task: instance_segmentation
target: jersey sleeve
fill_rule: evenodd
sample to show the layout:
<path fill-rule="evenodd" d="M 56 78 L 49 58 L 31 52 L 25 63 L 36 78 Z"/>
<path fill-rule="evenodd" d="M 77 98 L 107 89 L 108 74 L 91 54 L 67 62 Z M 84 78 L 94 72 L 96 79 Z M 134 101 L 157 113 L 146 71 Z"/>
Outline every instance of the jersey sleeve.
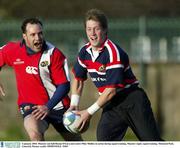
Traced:
<path fill-rule="evenodd" d="M 2 67 L 7 64 L 7 65 L 11 66 L 12 64 L 11 63 L 11 59 L 10 61 L 11 57 L 10 59 L 11 55 L 11 51 L 10 53 L 11 48 L 9 48 L 10 46 L 10 44 L 6 44 L 8 45 L 5 45 L 1 47 L 0 48 L 0 67 Z"/>
<path fill-rule="evenodd" d="M 56 48 L 54 51 L 52 56 L 51 57 L 51 67 L 50 65 L 51 76 L 53 83 L 57 85 L 65 83 L 70 81 L 70 78 L 68 65 L 67 60 L 63 53 L 59 50 Z"/>
<path fill-rule="evenodd" d="M 76 62 L 72 70 L 73 73 L 75 78 L 78 80 L 80 80 L 85 81 L 87 78 L 87 69 L 85 64 L 84 63 L 84 56 L 83 58 L 84 55 L 82 51 L 83 50 L 81 50 L 78 55 Z"/>

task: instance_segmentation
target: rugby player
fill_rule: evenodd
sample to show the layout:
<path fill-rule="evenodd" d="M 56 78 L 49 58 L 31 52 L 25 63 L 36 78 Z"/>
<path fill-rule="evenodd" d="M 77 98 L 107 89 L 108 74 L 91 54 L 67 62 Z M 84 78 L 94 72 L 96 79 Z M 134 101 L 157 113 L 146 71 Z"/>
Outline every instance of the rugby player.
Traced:
<path fill-rule="evenodd" d="M 84 23 L 87 37 L 89 42 L 83 46 L 80 50 L 78 55 L 77 60 L 73 68 L 74 78 L 72 86 L 72 90 L 71 103 L 70 109 L 77 109 L 76 113 L 81 116 L 79 123 L 77 126 L 80 131 L 83 130 L 84 126 L 88 123 L 93 115 L 101 108 L 103 109 L 101 117 L 98 124 L 97 131 L 97 140 L 102 141 L 115 141 L 122 140 L 129 126 L 140 140 L 151 141 L 161 141 L 161 139 L 148 97 L 143 89 L 139 87 L 139 83 L 132 71 L 127 53 L 118 45 L 112 41 L 108 37 L 108 22 L 106 17 L 104 13 L 97 9 L 90 9 L 86 14 Z M 88 72 L 91 78 L 98 90 L 99 96 L 95 102 L 91 106 L 84 110 L 79 111 L 78 108 L 79 100 L 83 90 L 84 81 L 87 79 L 87 74 Z M 85 99 L 81 101 L 86 101 Z"/>
<path fill-rule="evenodd" d="M 64 113 L 69 107 L 70 100 L 68 96 L 68 93 L 70 89 L 70 80 L 67 62 L 67 60 L 63 53 L 56 47 L 52 44 L 46 41 L 45 40 L 43 34 L 43 24 L 39 19 L 35 18 L 29 18 L 24 20 L 21 27 L 22 31 L 22 35 L 23 39 L 21 41 L 13 42 L 9 42 L 0 49 L 0 67 L 7 65 L 13 68 L 15 72 L 18 92 L 18 101 L 17 101 L 19 108 L 24 120 L 24 126 L 29 136 L 30 140 L 37 141 L 44 140 L 44 133 L 48 128 L 49 124 L 52 124 L 56 130 L 60 133 L 65 140 L 72 140 L 70 141 L 83 140 L 79 134 L 72 134 L 65 129 L 62 122 L 62 118 Z M 5 95 L 2 84 L 0 86 L 0 91 L 2 95 Z"/>

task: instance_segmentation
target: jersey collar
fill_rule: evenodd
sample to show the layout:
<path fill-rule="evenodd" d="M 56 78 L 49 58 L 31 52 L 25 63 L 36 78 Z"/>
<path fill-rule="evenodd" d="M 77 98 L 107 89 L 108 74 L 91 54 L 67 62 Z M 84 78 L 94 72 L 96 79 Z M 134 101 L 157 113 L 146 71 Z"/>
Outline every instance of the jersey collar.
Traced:
<path fill-rule="evenodd" d="M 26 52 L 30 55 L 32 55 L 38 53 L 32 50 L 32 49 L 27 46 L 24 40 L 23 38 L 20 44 L 21 47 L 24 45 L 26 49 Z M 47 45 L 45 41 L 44 40 L 43 45 L 42 51 L 47 50 Z"/>
<path fill-rule="evenodd" d="M 99 53 L 103 51 L 106 43 L 108 41 L 107 36 L 106 38 L 102 44 L 99 50 L 98 49 Z M 92 49 L 91 43 L 89 41 L 86 45 L 86 49 L 88 53 L 90 50 L 91 49 Z"/>
<path fill-rule="evenodd" d="M 102 44 L 101 48 L 100 49 L 100 50 L 95 51 L 93 50 L 91 45 L 90 42 L 86 44 L 86 50 L 91 56 L 91 58 L 93 62 L 99 57 L 100 53 L 104 50 L 105 44 L 107 42 L 107 38 Z"/>

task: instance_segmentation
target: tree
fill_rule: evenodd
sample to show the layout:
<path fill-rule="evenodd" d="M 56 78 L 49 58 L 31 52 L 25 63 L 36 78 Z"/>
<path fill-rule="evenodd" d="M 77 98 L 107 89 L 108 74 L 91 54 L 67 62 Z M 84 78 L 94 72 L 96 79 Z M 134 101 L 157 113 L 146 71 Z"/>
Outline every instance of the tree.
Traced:
<path fill-rule="evenodd" d="M 18 0 L 14 1 L 8 0 L 0 0 L 0 17 L 3 18 L 16 18 L 14 19 L 33 16 L 37 16 L 42 18 L 51 19 L 60 19 L 65 18 L 67 19 L 82 18 L 87 9 L 94 8 L 98 8 L 102 10 L 110 17 L 138 17 L 142 15 L 147 16 L 154 16 L 165 17 L 180 16 L 180 1 L 178 0 L 140 0 L 136 1 L 132 0 L 91 0 L 92 1 L 86 0 L 50 0 L 52 1 L 39 0 L 33 1 L 35 0 Z"/>

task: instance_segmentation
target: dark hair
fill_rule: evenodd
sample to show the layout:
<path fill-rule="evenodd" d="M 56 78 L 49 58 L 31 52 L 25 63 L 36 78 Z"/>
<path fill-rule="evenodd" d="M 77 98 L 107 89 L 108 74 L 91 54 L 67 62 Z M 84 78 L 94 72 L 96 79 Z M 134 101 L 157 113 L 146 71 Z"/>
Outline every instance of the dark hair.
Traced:
<path fill-rule="evenodd" d="M 27 18 L 29 19 L 25 19 L 22 24 L 21 29 L 23 33 L 26 33 L 26 27 L 28 23 L 33 24 L 40 24 L 43 28 L 43 25 L 41 21 L 39 19 L 35 18 Z"/>
<path fill-rule="evenodd" d="M 86 28 L 86 23 L 88 20 L 92 20 L 100 22 L 101 27 L 105 30 L 106 29 L 108 29 L 108 23 L 107 18 L 103 12 L 101 10 L 97 9 L 89 9 L 91 10 L 87 11 L 87 14 L 86 12 L 84 23 L 84 24 Z"/>

